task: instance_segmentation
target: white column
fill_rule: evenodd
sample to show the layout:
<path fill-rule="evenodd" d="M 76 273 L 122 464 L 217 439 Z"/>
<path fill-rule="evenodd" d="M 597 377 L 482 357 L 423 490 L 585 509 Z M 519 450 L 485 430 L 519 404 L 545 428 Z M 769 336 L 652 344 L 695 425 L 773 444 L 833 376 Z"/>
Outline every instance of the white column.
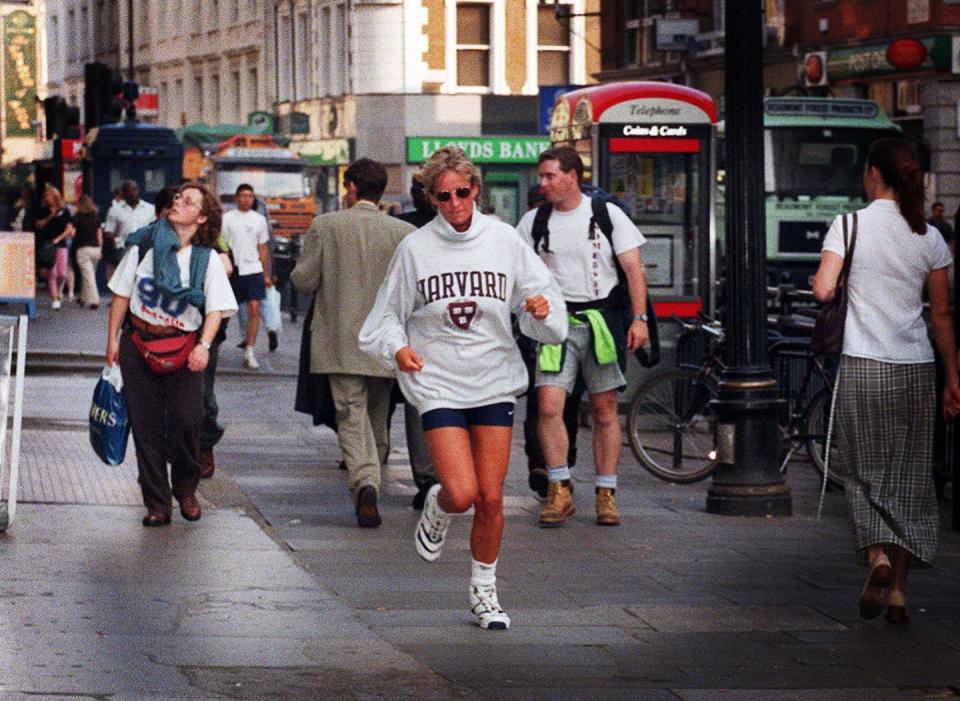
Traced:
<path fill-rule="evenodd" d="M 573 84 L 583 84 L 587 83 L 585 48 L 584 38 L 585 34 L 585 19 L 582 15 L 585 11 L 585 0 L 574 0 L 572 10 L 575 16 L 571 18 L 570 53 L 570 74 L 569 78 Z"/>
<path fill-rule="evenodd" d="M 509 94 L 510 89 L 506 79 L 505 63 L 506 59 L 506 33 L 505 0 L 494 0 L 491 8 L 492 14 L 492 34 L 490 38 L 492 67 L 491 84 L 491 91 L 495 94 Z"/>
<path fill-rule="evenodd" d="M 446 79 L 442 91 L 448 93 L 455 93 L 458 81 L 457 77 L 456 30 L 457 23 L 456 12 L 456 0 L 445 0 L 444 11 L 445 11 L 444 24 L 445 30 L 444 37 L 445 59 Z"/>
<path fill-rule="evenodd" d="M 525 82 L 521 92 L 526 95 L 534 95 L 539 93 L 538 80 L 538 0 L 526 0 L 525 14 L 526 18 L 525 51 L 526 63 Z"/>

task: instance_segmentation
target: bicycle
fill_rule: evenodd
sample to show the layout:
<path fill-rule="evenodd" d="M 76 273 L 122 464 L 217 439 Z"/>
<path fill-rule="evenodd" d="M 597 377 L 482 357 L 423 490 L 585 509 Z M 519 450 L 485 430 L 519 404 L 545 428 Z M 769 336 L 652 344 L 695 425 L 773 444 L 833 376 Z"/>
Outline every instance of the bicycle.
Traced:
<path fill-rule="evenodd" d="M 627 416 L 628 441 L 637 459 L 654 476 L 673 483 L 686 484 L 703 480 L 717 469 L 715 442 L 716 416 L 712 401 L 717 398 L 720 379 L 725 368 L 722 355 L 726 335 L 719 324 L 706 320 L 691 324 L 674 317 L 683 330 L 678 347 L 680 358 L 677 368 L 659 372 L 642 383 L 632 399 Z M 809 350 L 809 339 L 785 336 L 776 331 L 771 338 L 771 365 L 781 381 L 781 394 L 787 405 L 779 427 L 783 450 L 780 469 L 783 473 L 799 449 L 804 448 L 815 468 L 822 474 L 824 470 L 824 449 L 833 383 L 830 373 L 823 360 Z M 813 320 L 804 320 L 796 315 L 770 316 L 770 324 L 797 332 L 810 328 Z M 697 340 L 706 341 L 705 356 L 698 364 L 684 361 L 684 346 Z M 838 470 L 835 448 L 831 448 L 830 479 L 836 486 L 843 486 L 844 476 Z M 798 364 L 802 364 L 801 380 L 796 383 L 790 375 L 797 375 Z"/>

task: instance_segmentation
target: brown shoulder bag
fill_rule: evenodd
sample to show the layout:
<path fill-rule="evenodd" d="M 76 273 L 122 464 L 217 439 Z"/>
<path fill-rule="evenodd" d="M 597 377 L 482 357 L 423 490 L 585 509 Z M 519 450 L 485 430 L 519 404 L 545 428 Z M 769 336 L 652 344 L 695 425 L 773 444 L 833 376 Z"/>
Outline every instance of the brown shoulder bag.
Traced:
<path fill-rule="evenodd" d="M 811 350 L 817 353 L 838 355 L 842 352 L 845 323 L 848 305 L 848 279 L 856 242 L 857 228 L 857 215 L 855 211 L 852 215 L 852 224 L 848 243 L 848 230 L 847 217 L 843 216 L 842 220 L 845 254 L 842 268 L 838 277 L 835 295 L 831 300 L 824 304 L 816 319 L 811 340 Z"/>

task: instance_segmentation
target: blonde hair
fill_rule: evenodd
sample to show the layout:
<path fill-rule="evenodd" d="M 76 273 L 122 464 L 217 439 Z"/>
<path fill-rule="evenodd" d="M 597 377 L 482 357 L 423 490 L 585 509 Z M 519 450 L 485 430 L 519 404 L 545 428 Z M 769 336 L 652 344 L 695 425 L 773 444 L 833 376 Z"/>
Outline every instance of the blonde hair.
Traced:
<path fill-rule="evenodd" d="M 439 149 L 433 153 L 423 166 L 419 174 L 420 179 L 428 193 L 433 193 L 435 183 L 443 173 L 450 170 L 455 171 L 470 181 L 471 185 L 480 185 L 481 181 L 479 170 L 475 164 L 468 158 L 463 150 L 456 146 L 448 146 Z"/>
<path fill-rule="evenodd" d="M 61 209 L 64 204 L 63 198 L 59 190 L 55 187 L 51 185 L 47 185 L 44 189 L 44 199 L 48 193 L 52 193 L 56 199 L 56 209 Z"/>
<path fill-rule="evenodd" d="M 97 215 L 99 212 L 91 197 L 85 194 L 80 199 L 77 206 L 77 213 L 84 214 L 92 214 Z"/>

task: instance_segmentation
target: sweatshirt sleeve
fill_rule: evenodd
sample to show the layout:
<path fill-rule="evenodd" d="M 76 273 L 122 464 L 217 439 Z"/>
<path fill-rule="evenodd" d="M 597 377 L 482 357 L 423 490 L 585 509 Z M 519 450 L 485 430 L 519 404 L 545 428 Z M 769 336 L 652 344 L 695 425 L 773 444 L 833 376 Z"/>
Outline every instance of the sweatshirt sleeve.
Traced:
<path fill-rule="evenodd" d="M 390 371 L 396 371 L 395 355 L 398 350 L 408 344 L 406 329 L 406 322 L 413 313 L 416 300 L 417 286 L 413 263 L 408 252 L 408 247 L 402 244 L 396 249 L 385 278 L 379 289 L 375 302 L 362 327 L 358 338 L 360 349 Z"/>
<path fill-rule="evenodd" d="M 551 273 L 529 245 L 517 238 L 515 257 L 518 266 L 515 284 L 511 300 L 511 307 L 519 320 L 520 330 L 523 335 L 544 343 L 560 343 L 566 339 L 568 331 L 568 321 L 566 309 L 560 290 Z M 547 300 L 549 305 L 549 315 L 541 321 L 536 320 L 529 312 L 523 311 L 526 299 L 541 293 Z"/>

